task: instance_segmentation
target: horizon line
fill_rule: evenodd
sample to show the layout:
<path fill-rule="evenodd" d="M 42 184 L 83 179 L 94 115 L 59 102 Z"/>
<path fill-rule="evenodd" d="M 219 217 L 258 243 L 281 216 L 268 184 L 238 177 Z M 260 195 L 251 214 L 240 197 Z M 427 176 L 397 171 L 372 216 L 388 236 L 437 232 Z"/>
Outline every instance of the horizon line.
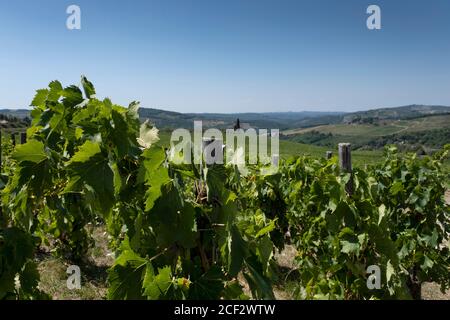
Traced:
<path fill-rule="evenodd" d="M 376 107 L 372 107 L 365 109 L 359 109 L 355 111 L 349 111 L 337 110 L 333 111 L 327 110 L 300 110 L 296 111 L 292 110 L 284 111 L 275 111 L 257 112 L 253 111 L 243 112 L 183 112 L 168 110 L 161 107 L 157 108 L 153 107 L 139 107 L 139 109 L 148 109 L 159 110 L 168 112 L 172 112 L 182 114 L 228 114 L 232 115 L 241 114 L 264 114 L 287 113 L 338 113 L 345 114 L 361 112 L 376 110 L 385 109 L 390 109 L 406 107 L 412 107 L 416 106 L 427 107 L 439 107 L 450 108 L 450 105 L 426 104 L 407 104 L 405 105 Z M 30 111 L 34 108 L 32 106 L 24 107 L 6 107 L 0 106 L 0 110 L 23 111 Z"/>

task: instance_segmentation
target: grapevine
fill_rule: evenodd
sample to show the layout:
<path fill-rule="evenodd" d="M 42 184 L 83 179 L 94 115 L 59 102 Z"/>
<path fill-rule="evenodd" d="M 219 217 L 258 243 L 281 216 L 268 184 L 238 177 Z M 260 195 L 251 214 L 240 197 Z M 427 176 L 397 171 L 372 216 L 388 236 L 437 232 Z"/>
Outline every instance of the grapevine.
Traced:
<path fill-rule="evenodd" d="M 299 276 L 296 299 L 363 299 L 420 298 L 420 284 L 426 281 L 438 281 L 443 291 L 450 288 L 449 221 L 450 209 L 444 200 L 446 173 L 441 164 L 450 151 L 449 146 L 433 157 L 402 154 L 393 147 L 388 147 L 383 162 L 349 174 L 340 172 L 336 159 L 324 160 L 302 157 L 282 161 L 277 171 L 268 171 L 257 165 L 244 172 L 232 164 L 199 166 L 172 162 L 165 149 L 158 145 L 157 129 L 139 120 L 138 103 L 132 102 L 127 108 L 114 104 L 107 98 L 100 101 L 91 82 L 82 76 L 81 86 L 64 87 L 56 80 L 45 89 L 38 90 L 32 102 L 32 122 L 27 131 L 28 141 L 24 144 L 4 149 L 1 188 L 2 203 L 0 225 L 0 299 L 41 299 L 49 297 L 39 289 L 39 275 L 35 261 L 36 250 L 43 246 L 54 248 L 54 253 L 74 262 L 82 260 L 93 241 L 86 225 L 98 220 L 105 225 L 111 240 L 110 247 L 115 253 L 115 261 L 108 271 L 108 299 L 274 299 L 273 286 L 276 276 L 274 254 L 289 244 L 297 249 L 296 264 Z M 383 286 L 380 290 L 370 290 L 366 284 L 368 265 L 381 266 Z M 349 196 L 345 187 L 350 178 L 354 182 L 354 192 Z"/>

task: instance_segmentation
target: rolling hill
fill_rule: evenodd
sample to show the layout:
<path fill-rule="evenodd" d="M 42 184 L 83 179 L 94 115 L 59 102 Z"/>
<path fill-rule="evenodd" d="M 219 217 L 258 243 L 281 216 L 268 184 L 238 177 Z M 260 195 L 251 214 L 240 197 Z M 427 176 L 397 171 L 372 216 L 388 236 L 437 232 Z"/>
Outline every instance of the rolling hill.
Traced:
<path fill-rule="evenodd" d="M 300 143 L 307 143 L 322 146 L 331 146 L 343 141 L 352 143 L 355 148 L 381 148 L 387 144 L 397 144 L 403 146 L 404 149 L 411 150 L 425 149 L 425 151 L 429 151 L 440 148 L 447 143 L 450 143 L 450 114 L 426 113 L 421 116 L 405 114 L 403 118 L 398 119 L 394 119 L 397 115 L 391 118 L 387 118 L 374 120 L 369 123 L 364 121 L 353 121 L 349 123 L 342 123 L 324 125 L 313 127 L 287 130 L 282 133 L 283 138 Z"/>
<path fill-rule="evenodd" d="M 141 119 L 148 119 L 159 128 L 183 128 L 192 129 L 194 120 L 201 120 L 204 128 L 213 127 L 221 129 L 232 128 L 238 118 L 241 123 L 245 124 L 249 127 L 260 128 L 277 128 L 281 130 L 303 126 L 308 126 L 324 124 L 341 120 L 344 114 L 341 112 L 284 112 L 262 113 L 236 113 L 232 114 L 210 113 L 180 113 L 148 108 L 141 108 L 139 111 Z"/>
<path fill-rule="evenodd" d="M 159 128 L 167 128 L 171 129 L 178 128 L 192 129 L 194 120 L 201 120 L 203 123 L 203 127 L 208 128 L 213 127 L 221 129 L 232 128 L 238 118 L 244 124 L 248 127 L 261 128 L 276 128 L 283 130 L 293 128 L 314 126 L 327 124 L 342 121 L 345 112 L 316 112 L 312 111 L 294 112 L 245 113 L 233 113 L 229 114 L 221 113 L 182 113 L 151 108 L 140 108 L 139 113 L 142 121 L 149 119 L 149 121 Z M 2 114 L 22 119 L 30 117 L 30 109 L 12 109 L 0 108 L 0 114 Z"/>
<path fill-rule="evenodd" d="M 139 112 L 142 121 L 148 120 L 159 128 L 165 130 L 180 128 L 192 129 L 194 120 L 202 120 L 204 128 L 217 128 L 221 129 L 232 128 L 239 117 L 242 128 L 251 127 L 255 128 L 280 129 L 284 140 L 306 144 L 327 147 L 332 147 L 343 141 L 352 143 L 355 148 L 371 149 L 380 148 L 385 144 L 392 143 L 403 145 L 408 149 L 415 150 L 419 148 L 434 149 L 440 148 L 444 144 L 450 142 L 450 107 L 425 105 L 411 105 L 399 107 L 376 109 L 351 113 L 337 112 L 313 112 L 309 111 L 299 112 L 245 113 L 224 114 L 218 113 L 182 113 L 150 108 L 140 108 Z M 0 114 L 18 121 L 10 126 L 23 125 L 23 120 L 27 121 L 30 111 L 26 109 L 1 109 Z M 3 128 L 9 128 L 10 124 L 4 123 Z"/>
<path fill-rule="evenodd" d="M 0 110 L 0 128 L 2 131 L 9 132 L 21 132 L 25 131 L 28 126 L 29 126 L 30 122 L 29 118 L 27 117 L 28 113 L 24 116 L 23 117 L 24 113 L 7 112 L 3 112 L 3 110 Z"/>
<path fill-rule="evenodd" d="M 4 108 L 0 107 L 0 114 L 2 114 L 6 116 L 14 117 L 20 119 L 30 118 L 30 111 L 32 110 L 26 109 L 12 109 Z"/>
<path fill-rule="evenodd" d="M 402 120 L 418 118 L 425 116 L 450 113 L 450 107 L 446 106 L 420 105 L 409 105 L 407 106 L 396 107 L 388 108 L 381 108 L 364 111 L 355 112 L 344 116 L 342 121 L 345 123 L 369 123 L 378 121 L 383 120 Z"/>

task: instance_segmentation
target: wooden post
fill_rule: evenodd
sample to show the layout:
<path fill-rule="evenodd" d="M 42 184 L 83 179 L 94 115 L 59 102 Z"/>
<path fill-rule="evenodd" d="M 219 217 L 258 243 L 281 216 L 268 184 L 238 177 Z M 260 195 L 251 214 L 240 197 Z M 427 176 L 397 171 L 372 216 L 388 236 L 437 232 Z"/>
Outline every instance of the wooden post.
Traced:
<path fill-rule="evenodd" d="M 21 134 L 20 132 L 20 142 L 21 144 L 25 144 L 27 140 L 27 137 L 26 132 L 22 132 Z"/>
<path fill-rule="evenodd" d="M 339 143 L 338 147 L 339 149 L 339 162 L 340 168 L 342 173 L 348 173 L 352 174 L 351 152 L 351 144 L 349 143 Z M 354 190 L 353 189 L 353 183 L 352 176 L 351 176 L 349 181 L 346 186 L 346 190 L 349 195 L 352 195 Z"/>
<path fill-rule="evenodd" d="M 15 133 L 11 133 L 11 141 L 14 148 L 16 145 Z"/>
<path fill-rule="evenodd" d="M 333 154 L 333 152 L 331 151 L 326 151 L 326 158 L 327 160 L 332 158 Z"/>

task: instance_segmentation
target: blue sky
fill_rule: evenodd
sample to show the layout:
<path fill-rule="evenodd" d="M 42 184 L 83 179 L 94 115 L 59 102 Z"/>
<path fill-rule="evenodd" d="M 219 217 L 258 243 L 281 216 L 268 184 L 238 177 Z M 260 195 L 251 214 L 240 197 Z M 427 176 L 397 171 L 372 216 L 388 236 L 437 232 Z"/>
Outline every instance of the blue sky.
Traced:
<path fill-rule="evenodd" d="M 198 0 L 125 1 L 61 0 L 0 0 L 0 106 L 15 108 L 28 106 L 36 89 L 45 87 L 50 80 L 58 79 L 65 85 L 79 83 L 80 75 L 84 74 L 95 84 L 99 97 L 108 96 L 116 103 L 126 105 L 133 100 L 141 101 L 142 106 L 184 112 L 252 112 L 312 110 L 323 111 L 349 111 L 412 104 L 433 104 L 450 105 L 450 0 L 417 1 L 313 0 Z M 371 31 L 366 28 L 366 8 L 371 4 L 380 5 L 382 15 L 382 30 Z M 81 30 L 67 30 L 66 25 L 66 9 L 71 3 L 81 6 Z"/>

